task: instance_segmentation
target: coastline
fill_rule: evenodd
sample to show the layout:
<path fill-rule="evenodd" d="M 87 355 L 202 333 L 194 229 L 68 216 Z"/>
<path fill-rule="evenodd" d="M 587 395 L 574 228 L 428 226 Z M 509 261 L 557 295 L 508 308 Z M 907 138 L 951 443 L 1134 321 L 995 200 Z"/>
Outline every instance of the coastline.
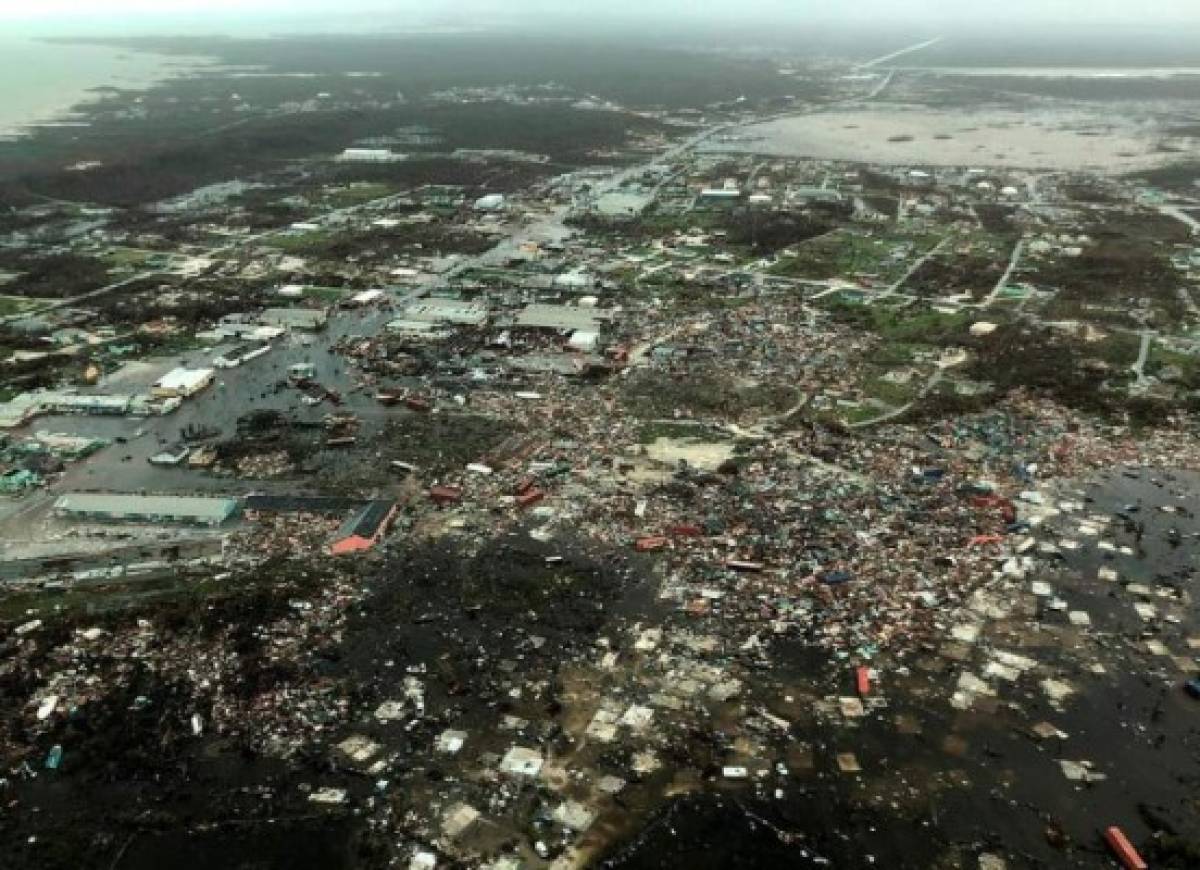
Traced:
<path fill-rule="evenodd" d="M 0 142 L 11 142 L 26 137 L 41 127 L 82 123 L 78 116 L 84 108 L 102 98 L 99 89 L 114 88 L 126 91 L 143 91 L 170 79 L 186 76 L 217 63 L 215 58 L 165 55 L 122 47 L 46 41 L 33 37 L 7 37 L 0 37 L 0 57 L 4 58 L 0 80 Z"/>

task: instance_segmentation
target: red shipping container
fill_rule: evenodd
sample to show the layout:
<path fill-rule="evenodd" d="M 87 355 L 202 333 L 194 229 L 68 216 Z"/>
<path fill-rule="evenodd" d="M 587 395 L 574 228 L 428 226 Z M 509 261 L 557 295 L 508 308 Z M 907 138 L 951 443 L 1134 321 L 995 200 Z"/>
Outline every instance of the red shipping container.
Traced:
<path fill-rule="evenodd" d="M 856 669 L 856 678 L 857 690 L 860 696 L 866 696 L 870 694 L 871 686 L 870 673 L 870 669 L 866 667 L 861 666 Z"/>
<path fill-rule="evenodd" d="M 517 484 L 516 491 L 517 495 L 522 495 L 531 489 L 535 483 L 535 479 L 532 477 L 525 477 Z"/>
<path fill-rule="evenodd" d="M 408 408 L 414 411 L 423 412 L 427 412 L 431 409 L 431 405 L 426 400 L 415 397 L 410 397 L 406 399 L 405 403 Z"/>
<path fill-rule="evenodd" d="M 967 545 L 972 547 L 981 546 L 985 546 L 1002 543 L 1005 539 L 999 535 L 978 535 L 971 538 Z"/>
<path fill-rule="evenodd" d="M 1112 826 L 1106 829 L 1104 836 L 1107 843 L 1122 865 L 1127 870 L 1148 870 L 1148 866 L 1118 826 Z"/>
<path fill-rule="evenodd" d="M 545 496 L 544 491 L 535 488 L 529 490 L 517 498 L 517 504 L 519 508 L 525 509 L 543 500 Z"/>
<path fill-rule="evenodd" d="M 669 533 L 675 537 L 700 537 L 702 533 L 701 527 L 691 524 L 675 525 L 669 529 Z"/>
<path fill-rule="evenodd" d="M 667 539 L 662 537 L 646 537 L 638 539 L 635 543 L 635 547 L 638 552 L 647 552 L 661 550 L 667 545 Z"/>
<path fill-rule="evenodd" d="M 462 495 L 462 490 L 455 487 L 451 487 L 435 486 L 430 489 L 429 496 L 434 502 L 442 505 L 454 503 L 461 501 Z"/>

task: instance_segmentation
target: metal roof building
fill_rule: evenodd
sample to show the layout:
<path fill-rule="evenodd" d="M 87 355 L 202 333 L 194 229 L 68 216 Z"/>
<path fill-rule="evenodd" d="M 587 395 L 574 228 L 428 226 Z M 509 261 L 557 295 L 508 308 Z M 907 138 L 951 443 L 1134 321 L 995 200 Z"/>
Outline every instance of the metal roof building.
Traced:
<path fill-rule="evenodd" d="M 214 370 L 210 368 L 196 369 L 191 369 L 180 367 L 169 372 L 157 381 L 151 391 L 153 396 L 165 398 L 176 397 L 184 398 L 189 397 L 201 391 L 213 383 L 215 376 Z"/>
<path fill-rule="evenodd" d="M 612 319 L 613 312 L 589 307 L 566 306 L 545 304 L 529 304 L 517 314 L 514 326 L 525 328 L 537 328 L 559 330 L 574 330 L 597 331 L 601 328 L 604 322 Z"/>
<path fill-rule="evenodd" d="M 61 516 L 83 519 L 156 523 L 173 522 L 219 525 L 237 513 L 239 505 L 237 499 L 220 497 L 154 496 L 115 493 L 69 493 L 56 499 L 54 511 Z"/>
<path fill-rule="evenodd" d="M 415 302 L 404 308 L 402 320 L 438 323 L 449 323 L 466 326 L 483 326 L 488 322 L 489 311 L 486 306 L 478 303 L 441 297 L 432 297 Z"/>
<path fill-rule="evenodd" d="M 399 508 L 395 501 L 378 500 L 369 503 L 349 518 L 339 530 L 331 547 L 332 554 L 337 555 L 364 551 L 372 548 L 381 541 Z"/>
<path fill-rule="evenodd" d="M 328 313 L 322 309 L 298 308 L 268 308 L 262 312 L 259 318 L 259 322 L 271 326 L 276 326 L 286 329 L 306 331 L 318 331 L 326 325 L 328 318 Z"/>

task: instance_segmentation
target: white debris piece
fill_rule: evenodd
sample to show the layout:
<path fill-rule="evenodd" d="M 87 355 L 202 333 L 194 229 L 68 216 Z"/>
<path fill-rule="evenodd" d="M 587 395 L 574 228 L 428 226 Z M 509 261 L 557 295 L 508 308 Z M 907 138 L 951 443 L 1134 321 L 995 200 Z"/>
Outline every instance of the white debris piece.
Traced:
<path fill-rule="evenodd" d="M 641 652 L 646 652 L 654 650 L 661 642 L 663 634 L 662 629 L 658 628 L 646 629 L 641 633 L 634 645 L 634 649 Z"/>
<path fill-rule="evenodd" d="M 977 643 L 981 628 L 978 623 L 965 623 L 952 627 L 951 635 L 954 639 L 963 643 L 972 644 Z"/>
<path fill-rule="evenodd" d="M 446 730 L 441 733 L 437 739 L 436 744 L 437 751 L 444 754 L 457 754 L 463 747 L 467 738 L 467 733 L 462 731 L 452 730 Z"/>
<path fill-rule="evenodd" d="M 335 805 L 344 803 L 346 801 L 347 793 L 345 789 L 326 787 L 313 792 L 309 795 L 309 802 L 324 805 Z"/>
<path fill-rule="evenodd" d="M 36 713 L 36 718 L 40 721 L 44 721 L 50 717 L 56 709 L 60 700 L 58 695 L 50 695 L 41 701 Z"/>
<path fill-rule="evenodd" d="M 861 699 L 856 697 L 843 697 L 839 699 L 839 705 L 842 715 L 847 718 L 859 718 L 865 716 L 865 708 Z"/>
<path fill-rule="evenodd" d="M 844 773 L 856 773 L 861 772 L 862 768 L 855 754 L 853 753 L 839 753 L 836 760 L 840 771 Z"/>
<path fill-rule="evenodd" d="M 420 680 L 412 676 L 407 676 L 404 681 L 405 692 L 405 696 L 407 700 L 413 703 L 419 716 L 423 716 L 425 711 L 424 685 Z"/>
<path fill-rule="evenodd" d="M 604 743 L 609 743 L 616 739 L 618 731 L 618 715 L 613 711 L 605 709 L 599 709 L 585 731 L 586 736 Z"/>
<path fill-rule="evenodd" d="M 582 832 L 590 828 L 596 815 L 579 802 L 567 801 L 557 807 L 553 815 L 555 820 L 564 827 L 577 832 Z"/>
<path fill-rule="evenodd" d="M 459 803 L 451 806 L 444 815 L 441 828 L 444 834 L 452 839 L 458 838 L 479 819 L 480 813 L 471 806 Z"/>
<path fill-rule="evenodd" d="M 1135 602 L 1134 608 L 1138 616 L 1143 620 L 1148 621 L 1157 618 L 1157 608 L 1153 604 L 1146 602 Z"/>
<path fill-rule="evenodd" d="M 362 735 L 353 735 L 340 743 L 337 748 L 350 759 L 358 763 L 365 763 L 369 761 L 382 751 L 383 746 Z"/>
<path fill-rule="evenodd" d="M 653 718 L 654 712 L 651 708 L 638 705 L 631 705 L 620 720 L 620 724 L 630 728 L 636 731 L 642 730 L 648 727 Z"/>
<path fill-rule="evenodd" d="M 1091 762 L 1087 761 L 1074 761 L 1061 759 L 1059 763 L 1065 777 L 1070 781 L 1087 783 L 1103 781 L 1108 778 L 1105 774 L 1095 771 Z"/>
<path fill-rule="evenodd" d="M 1071 624 L 1077 627 L 1087 627 L 1091 626 L 1092 622 L 1090 615 L 1085 611 L 1077 610 L 1068 612 L 1068 619 Z"/>
<path fill-rule="evenodd" d="M 995 691 L 990 685 L 972 673 L 964 671 L 960 676 L 956 687 L 961 691 L 968 692 L 974 695 L 994 695 Z"/>
<path fill-rule="evenodd" d="M 425 851 L 416 851 L 409 862 L 407 870 L 434 870 L 437 865 L 437 859 L 435 854 Z"/>
<path fill-rule="evenodd" d="M 656 753 L 650 750 L 645 750 L 634 755 L 632 759 L 632 767 L 635 772 L 641 774 L 649 774 L 661 768 L 662 764 Z"/>
<path fill-rule="evenodd" d="M 1049 678 L 1041 681 L 1040 686 L 1044 693 L 1055 703 L 1061 702 L 1075 692 L 1074 687 L 1065 682 Z"/>
<path fill-rule="evenodd" d="M 1007 651 L 998 650 L 993 653 L 994 659 L 1009 667 L 1022 671 L 1029 670 L 1037 666 L 1038 662 L 1031 658 Z"/>
<path fill-rule="evenodd" d="M 1171 650 L 1161 641 L 1156 639 L 1146 640 L 1146 647 L 1149 652 L 1154 655 L 1167 657 L 1171 655 Z"/>
<path fill-rule="evenodd" d="M 984 676 L 990 679 L 1001 679 L 1010 682 L 1014 682 L 1020 677 L 1021 671 L 996 661 L 989 661 L 985 667 L 984 672 Z"/>
<path fill-rule="evenodd" d="M 405 711 L 404 703 L 399 701 L 384 701 L 376 710 L 374 714 L 375 718 L 381 722 L 390 722 L 399 720 L 405 718 Z"/>
<path fill-rule="evenodd" d="M 609 794 L 616 794 L 622 791 L 626 784 L 625 780 L 611 775 L 606 775 L 599 780 L 596 787 L 602 792 Z"/>
<path fill-rule="evenodd" d="M 509 774 L 532 777 L 536 777 L 540 772 L 544 763 L 543 756 L 536 750 L 519 747 L 513 747 L 506 754 L 501 762 L 501 770 Z"/>

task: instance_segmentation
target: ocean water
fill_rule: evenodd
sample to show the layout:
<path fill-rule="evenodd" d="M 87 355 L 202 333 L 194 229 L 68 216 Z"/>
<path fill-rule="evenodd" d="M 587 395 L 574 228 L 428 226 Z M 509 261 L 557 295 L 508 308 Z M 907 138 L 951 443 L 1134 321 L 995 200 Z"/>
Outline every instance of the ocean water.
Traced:
<path fill-rule="evenodd" d="M 91 89 L 104 86 L 126 89 L 143 89 L 166 78 L 187 74 L 205 63 L 204 59 L 161 55 L 105 46 L 64 44 L 10 37 L 0 34 L 0 137 L 9 138 L 18 135 L 32 124 L 71 121 L 71 109 L 94 98 Z"/>

